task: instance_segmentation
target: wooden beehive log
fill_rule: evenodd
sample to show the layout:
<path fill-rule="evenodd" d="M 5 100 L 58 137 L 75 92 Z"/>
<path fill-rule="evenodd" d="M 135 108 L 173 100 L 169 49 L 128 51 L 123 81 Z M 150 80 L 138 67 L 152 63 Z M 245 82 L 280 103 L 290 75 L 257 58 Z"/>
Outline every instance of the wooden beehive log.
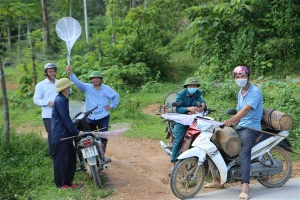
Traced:
<path fill-rule="evenodd" d="M 290 115 L 287 114 L 277 110 L 271 109 L 264 109 L 263 114 L 262 122 L 262 126 L 273 129 L 278 130 L 289 130 L 291 129 L 293 125 L 293 121 Z"/>
<path fill-rule="evenodd" d="M 232 157 L 238 155 L 241 149 L 241 142 L 239 137 L 231 127 L 224 127 L 223 129 L 219 128 L 216 128 L 211 140 L 212 140 L 217 147 L 222 149 L 228 156 Z"/>

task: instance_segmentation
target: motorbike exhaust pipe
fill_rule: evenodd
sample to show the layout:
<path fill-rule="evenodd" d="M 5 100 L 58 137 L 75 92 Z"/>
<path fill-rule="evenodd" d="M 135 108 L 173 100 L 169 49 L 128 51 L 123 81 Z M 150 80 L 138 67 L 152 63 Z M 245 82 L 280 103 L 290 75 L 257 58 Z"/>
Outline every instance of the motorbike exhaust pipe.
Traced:
<path fill-rule="evenodd" d="M 160 145 L 162 149 L 163 149 L 166 154 L 171 156 L 172 154 L 171 150 L 169 149 L 168 145 L 167 145 L 162 141 L 160 141 Z"/>

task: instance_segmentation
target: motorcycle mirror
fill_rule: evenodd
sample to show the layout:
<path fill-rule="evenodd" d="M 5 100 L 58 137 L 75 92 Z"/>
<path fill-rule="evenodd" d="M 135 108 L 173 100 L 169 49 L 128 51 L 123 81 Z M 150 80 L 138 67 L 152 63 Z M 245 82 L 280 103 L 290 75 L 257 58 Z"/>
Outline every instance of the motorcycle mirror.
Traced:
<path fill-rule="evenodd" d="M 230 108 L 229 110 L 228 108 L 227 114 L 232 115 L 233 115 L 237 114 L 237 110 L 234 108 Z"/>
<path fill-rule="evenodd" d="M 180 107 L 181 105 L 181 103 L 179 102 L 173 102 L 172 105 L 174 107 Z"/>
<path fill-rule="evenodd" d="M 206 116 L 207 115 L 215 111 L 216 110 L 208 109 L 210 108 L 206 109 L 206 114 L 207 112 Z"/>
<path fill-rule="evenodd" d="M 194 106 L 197 107 L 202 107 L 201 103 L 196 101 Z"/>

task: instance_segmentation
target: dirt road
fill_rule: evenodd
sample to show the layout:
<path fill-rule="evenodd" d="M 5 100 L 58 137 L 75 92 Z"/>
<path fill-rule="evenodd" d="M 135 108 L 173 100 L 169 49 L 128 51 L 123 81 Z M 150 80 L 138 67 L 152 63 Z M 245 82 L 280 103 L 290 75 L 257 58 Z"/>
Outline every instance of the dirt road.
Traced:
<path fill-rule="evenodd" d="M 108 199 L 149 199 L 175 199 L 169 188 L 169 180 L 168 176 L 169 168 L 169 157 L 160 149 L 159 142 L 147 139 L 131 139 L 123 137 L 119 137 L 112 140 L 108 145 L 107 155 L 112 158 L 111 168 L 106 172 L 109 179 L 109 183 L 107 187 L 115 188 L 116 193 Z"/>
<path fill-rule="evenodd" d="M 107 199 L 120 200 L 141 200 L 139 199 L 148 200 L 152 199 L 163 200 L 177 199 L 172 193 L 169 186 L 169 179 L 168 175 L 170 158 L 162 150 L 159 145 L 159 141 L 157 141 L 146 139 L 131 139 L 123 137 L 119 137 L 114 139 L 109 143 L 107 153 L 112 159 L 111 168 L 105 172 L 109 178 L 108 187 L 114 188 L 116 192 L 113 196 Z M 300 163 L 295 163 L 292 177 L 293 176 L 300 176 Z M 217 190 L 218 189 L 212 189 L 202 188 L 200 193 L 205 193 Z M 231 184 L 225 184 L 225 187 L 230 187 L 239 185 L 239 183 L 235 183 Z"/>
<path fill-rule="evenodd" d="M 166 200 L 177 199 L 170 190 L 168 173 L 170 169 L 170 157 L 165 154 L 161 148 L 158 140 L 129 138 L 123 136 L 119 136 L 110 140 L 108 143 L 106 155 L 112 159 L 109 170 L 103 172 L 108 176 L 108 184 L 104 187 L 108 188 L 112 188 L 115 190 L 115 194 L 105 199 L 114 200 Z M 300 163 L 294 163 L 294 169 L 291 177 L 300 176 Z M 157 109 L 157 105 L 152 105 L 142 110 L 146 113 L 155 113 Z M 36 127 L 31 131 L 36 131 L 42 133 L 43 137 L 47 137 L 44 127 L 40 126 L 41 127 Z M 200 193 L 205 193 L 217 190 L 212 188 L 213 189 L 202 188 Z M 225 184 L 225 188 L 240 185 L 239 183 L 232 183 L 230 184 Z M 31 127 L 26 127 L 27 132 Z"/>
<path fill-rule="evenodd" d="M 128 138 L 123 136 L 119 136 L 110 140 L 107 147 L 106 155 L 111 158 L 110 169 L 104 172 L 108 178 L 108 184 L 104 187 L 108 188 L 112 188 L 115 190 L 115 194 L 107 198 L 109 200 L 156 200 L 172 200 L 177 198 L 172 193 L 170 189 L 168 173 L 170 168 L 170 157 L 165 154 L 161 148 L 157 140 L 144 139 Z M 300 177 L 300 163 L 294 163 L 292 177 Z M 35 127 L 33 131 L 39 131 L 46 139 L 47 135 L 43 126 L 39 127 Z M 202 188 L 200 193 L 205 193 L 214 191 L 219 189 L 212 189 Z M 231 183 L 229 184 L 225 184 L 225 188 L 239 185 L 239 183 Z M 253 184 L 255 181 L 251 181 Z"/>

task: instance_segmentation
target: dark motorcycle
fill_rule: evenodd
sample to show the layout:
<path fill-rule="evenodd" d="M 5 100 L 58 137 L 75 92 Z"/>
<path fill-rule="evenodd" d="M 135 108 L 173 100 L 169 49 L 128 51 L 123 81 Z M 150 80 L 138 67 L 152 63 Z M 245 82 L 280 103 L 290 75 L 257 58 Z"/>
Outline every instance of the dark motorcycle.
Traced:
<path fill-rule="evenodd" d="M 91 110 L 85 112 L 81 112 L 76 115 L 73 119 L 73 124 L 80 130 L 85 132 L 77 136 L 75 143 L 76 149 L 80 163 L 80 170 L 86 170 L 90 177 L 93 177 L 95 183 L 98 188 L 103 188 L 99 174 L 102 170 L 110 168 L 106 159 L 105 161 L 103 146 L 101 142 L 101 138 L 90 132 L 89 127 L 85 119 L 98 107 L 96 107 Z"/>

